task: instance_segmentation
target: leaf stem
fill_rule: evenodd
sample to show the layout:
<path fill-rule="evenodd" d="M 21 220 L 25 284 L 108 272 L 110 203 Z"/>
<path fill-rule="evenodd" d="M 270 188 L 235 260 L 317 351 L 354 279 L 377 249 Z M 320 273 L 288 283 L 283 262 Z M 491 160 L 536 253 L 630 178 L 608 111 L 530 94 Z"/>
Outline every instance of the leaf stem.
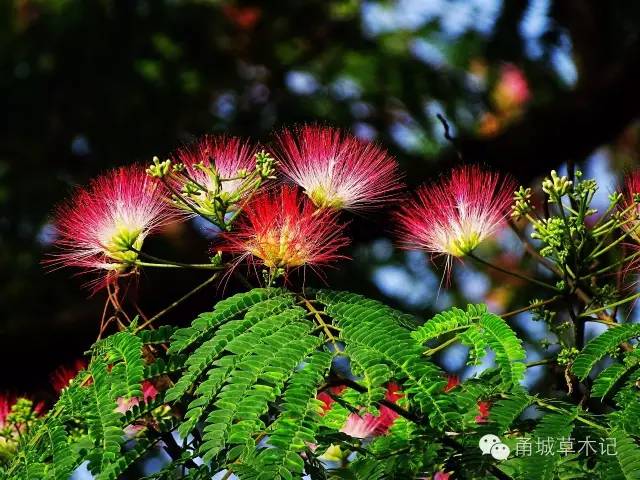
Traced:
<path fill-rule="evenodd" d="M 525 307 L 508 312 L 500 315 L 503 319 L 537 308 L 547 305 L 562 299 L 563 298 L 560 294 L 546 300 L 531 304 Z"/>
<path fill-rule="evenodd" d="M 533 401 L 538 405 L 549 410 L 553 411 L 567 415 L 571 415 L 571 413 L 564 409 L 554 406 L 537 398 Z M 586 418 L 576 414 L 575 418 L 579 421 L 594 428 L 602 430 L 608 433 L 608 429 Z"/>
<path fill-rule="evenodd" d="M 547 358 L 543 359 L 541 359 L 536 361 L 530 362 L 525 364 L 525 367 L 528 368 L 544 365 L 549 364 L 555 362 L 555 359 Z"/>
<path fill-rule="evenodd" d="M 593 314 L 628 303 L 640 297 L 640 293 L 636 293 L 636 294 L 608 305 L 599 308 L 586 311 L 581 314 L 580 317 L 587 317 Z"/>
<path fill-rule="evenodd" d="M 436 353 L 444 349 L 454 343 L 458 340 L 458 335 L 453 336 L 453 337 L 439 345 L 438 346 L 424 352 L 423 355 L 428 356 L 432 356 Z"/>
<path fill-rule="evenodd" d="M 313 314 L 316 320 L 324 332 L 327 337 L 333 344 L 337 351 L 338 350 L 337 345 L 336 339 L 329 329 L 329 325 L 322 319 L 321 312 L 316 309 L 306 298 L 302 297 L 300 298 L 304 304 L 309 311 L 309 312 Z"/>

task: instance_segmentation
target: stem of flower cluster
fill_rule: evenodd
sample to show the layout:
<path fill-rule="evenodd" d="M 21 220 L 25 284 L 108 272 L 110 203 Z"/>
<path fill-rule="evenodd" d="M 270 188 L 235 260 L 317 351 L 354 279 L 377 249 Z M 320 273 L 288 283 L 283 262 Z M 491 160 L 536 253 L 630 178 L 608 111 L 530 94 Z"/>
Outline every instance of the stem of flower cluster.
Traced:
<path fill-rule="evenodd" d="M 616 268 L 621 265 L 625 263 L 633 260 L 640 256 L 640 250 L 622 259 L 615 263 L 602 268 L 596 271 L 579 278 L 579 280 L 585 280 L 590 277 L 599 275 L 607 272 Z"/>
<path fill-rule="evenodd" d="M 640 297 L 640 293 L 636 293 L 636 294 L 608 305 L 599 308 L 586 311 L 581 314 L 580 317 L 587 317 L 593 314 L 604 311 L 617 306 L 625 304 L 634 300 Z"/>
<path fill-rule="evenodd" d="M 541 255 L 531 243 L 524 233 L 511 221 L 508 222 L 511 228 L 521 241 L 528 253 L 544 267 L 551 272 L 558 276 L 562 276 L 562 272 L 560 270 L 553 262 L 546 258 Z"/>
<path fill-rule="evenodd" d="M 195 214 L 203 218 L 214 225 L 220 227 L 217 222 L 213 221 L 212 219 L 205 215 L 196 208 L 192 203 L 188 201 L 170 185 L 170 184 L 163 176 L 162 181 L 166 188 L 180 201 L 190 210 Z"/>
<path fill-rule="evenodd" d="M 620 243 L 626 238 L 632 234 L 640 225 L 639 223 L 631 229 L 627 231 L 622 235 L 605 247 L 593 252 L 587 259 L 588 260 L 596 259 L 598 257 L 610 250 L 614 247 Z"/>
<path fill-rule="evenodd" d="M 191 264 L 168 260 L 145 253 L 130 246 L 130 250 L 144 258 L 151 260 L 156 263 L 138 261 L 134 262 L 138 265 L 143 266 L 162 268 L 185 268 L 198 269 L 217 270 L 221 270 L 225 268 L 224 266 L 212 264 L 213 263 L 199 264 Z"/>
<path fill-rule="evenodd" d="M 603 318 L 593 317 L 586 317 L 584 321 L 588 322 L 592 322 L 599 323 L 612 327 L 617 327 L 622 325 L 614 321 L 608 320 Z"/>
<path fill-rule="evenodd" d="M 474 260 L 479 263 L 486 266 L 494 269 L 503 273 L 525 281 L 531 282 L 538 285 L 555 291 L 560 291 L 557 287 L 547 283 L 527 276 L 522 274 L 510 271 L 498 266 L 491 263 L 478 257 L 472 253 L 468 253 L 467 255 Z"/>
<path fill-rule="evenodd" d="M 257 190 L 257 185 L 247 196 L 243 203 L 240 205 L 238 207 L 231 216 L 225 223 L 225 229 L 228 231 L 235 220 L 255 194 Z"/>
<path fill-rule="evenodd" d="M 135 265 L 146 267 L 161 268 L 183 268 L 205 270 L 220 270 L 224 268 L 224 267 L 218 265 L 210 264 L 192 264 L 170 263 L 155 263 L 139 261 L 135 261 Z"/>

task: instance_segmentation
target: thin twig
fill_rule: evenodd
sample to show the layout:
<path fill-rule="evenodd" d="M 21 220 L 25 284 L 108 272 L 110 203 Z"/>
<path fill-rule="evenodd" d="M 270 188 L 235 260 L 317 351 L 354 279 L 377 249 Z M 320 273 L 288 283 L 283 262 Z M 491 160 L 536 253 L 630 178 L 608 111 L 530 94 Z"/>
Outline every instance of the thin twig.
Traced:
<path fill-rule="evenodd" d="M 524 246 L 528 253 L 542 265 L 550 271 L 558 276 L 562 276 L 562 273 L 552 262 L 541 255 L 530 242 L 524 233 L 517 227 L 513 221 L 509 220 L 509 224 L 511 228 L 518 237 Z"/>
<path fill-rule="evenodd" d="M 450 131 L 450 127 L 447 121 L 441 113 L 437 113 L 436 116 L 443 126 L 444 130 L 444 138 L 451 143 L 457 155 L 459 160 L 463 161 L 463 157 L 458 147 L 457 142 L 451 135 Z"/>
<path fill-rule="evenodd" d="M 162 316 L 196 293 L 204 288 L 215 280 L 219 276 L 219 272 L 216 272 L 210 277 L 205 281 L 178 299 L 149 319 L 137 328 L 136 331 L 137 332 L 145 328 Z"/>
<path fill-rule="evenodd" d="M 527 276 L 513 271 L 510 271 L 491 263 L 479 257 L 472 253 L 468 253 L 467 256 L 471 258 L 477 262 L 483 265 L 491 268 L 507 275 L 509 275 L 522 280 L 527 281 L 552 290 L 555 291 L 560 291 L 557 287 L 542 281 Z"/>

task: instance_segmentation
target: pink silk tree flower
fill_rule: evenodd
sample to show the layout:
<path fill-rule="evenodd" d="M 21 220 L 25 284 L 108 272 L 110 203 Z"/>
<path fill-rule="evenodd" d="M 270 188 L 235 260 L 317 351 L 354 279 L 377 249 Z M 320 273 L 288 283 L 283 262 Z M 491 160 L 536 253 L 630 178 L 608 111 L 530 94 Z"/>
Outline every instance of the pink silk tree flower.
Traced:
<path fill-rule="evenodd" d="M 445 387 L 444 388 L 444 392 L 447 393 L 456 388 L 460 383 L 459 377 L 456 375 L 447 375 L 447 383 Z"/>
<path fill-rule="evenodd" d="M 12 409 L 16 404 L 22 400 L 28 400 L 31 404 L 31 413 L 37 417 L 43 414 L 45 410 L 45 405 L 43 401 L 36 402 L 27 397 L 18 397 L 12 394 L 0 393 L 0 429 L 6 428 L 8 419 Z"/>
<path fill-rule="evenodd" d="M 501 69 L 499 80 L 492 94 L 492 96 L 497 108 L 501 111 L 513 110 L 523 106 L 531 97 L 531 92 L 529 88 L 528 82 L 522 70 L 511 64 L 506 64 Z"/>
<path fill-rule="evenodd" d="M 117 399 L 117 406 L 116 411 L 123 414 L 135 406 L 139 405 L 141 400 L 147 403 L 155 399 L 159 392 L 153 384 L 149 380 L 144 380 L 141 387 L 142 393 L 143 394 L 141 398 L 136 397 L 127 399 L 121 397 Z"/>
<path fill-rule="evenodd" d="M 73 197 L 57 209 L 54 221 L 58 237 L 54 243 L 59 251 L 51 255 L 47 263 L 55 268 L 68 266 L 81 268 L 85 272 L 102 272 L 105 276 L 93 282 L 98 289 L 135 266 L 141 248 L 145 238 L 160 227 L 180 217 L 166 200 L 164 189 L 152 178 L 148 176 L 142 166 L 134 165 L 112 170 L 92 181 L 88 187 L 78 189 Z"/>
<path fill-rule="evenodd" d="M 348 387 L 344 386 L 335 386 L 329 388 L 329 392 L 325 391 L 318 393 L 317 398 L 323 402 L 321 415 L 323 415 L 332 408 L 332 405 L 335 401 L 332 395 L 338 396 Z"/>
<path fill-rule="evenodd" d="M 479 424 L 480 423 L 484 423 L 488 422 L 490 411 L 491 402 L 485 401 L 480 401 L 477 405 L 479 414 L 475 418 L 475 422 Z"/>
<path fill-rule="evenodd" d="M 144 380 L 141 386 L 142 393 L 142 397 L 136 397 L 128 399 L 121 397 L 117 399 L 117 406 L 115 411 L 124 415 L 135 406 L 139 405 L 141 401 L 147 403 L 155 399 L 159 392 L 153 384 L 149 380 Z M 124 432 L 128 438 L 132 438 L 146 427 L 143 423 L 134 423 L 125 427 Z"/>
<path fill-rule="evenodd" d="M 66 388 L 79 372 L 87 368 L 87 362 L 83 359 L 78 359 L 70 366 L 65 366 L 63 365 L 57 368 L 50 376 L 51 384 L 56 392 L 57 393 L 61 393 Z"/>
<path fill-rule="evenodd" d="M 624 213 L 624 223 L 622 227 L 634 241 L 640 243 L 640 222 L 638 219 L 640 215 L 640 201 L 635 201 L 640 199 L 640 170 L 637 170 L 625 176 L 622 188 L 622 200 L 619 205 L 618 209 Z M 633 266 L 637 265 L 636 261 Z"/>
<path fill-rule="evenodd" d="M 396 216 L 402 248 L 423 250 L 433 255 L 446 255 L 450 257 L 462 257 L 472 252 L 481 242 L 495 233 L 504 222 L 509 212 L 516 183 L 511 177 L 485 171 L 475 165 L 455 168 L 449 176 L 435 183 L 421 187 L 417 193 L 417 198 L 412 199 L 400 208 Z"/>
<path fill-rule="evenodd" d="M 338 250 L 348 244 L 348 238 L 342 233 L 344 225 L 338 223 L 334 212 L 327 210 L 317 210 L 311 202 L 294 188 L 289 186 L 282 186 L 278 191 L 261 193 L 248 204 L 234 225 L 234 231 L 220 234 L 220 243 L 215 245 L 215 249 L 238 255 L 235 265 L 246 259 L 251 265 L 259 264 L 271 270 L 280 269 L 286 270 L 308 266 L 312 268 L 327 265 L 345 256 L 338 254 Z"/>
<path fill-rule="evenodd" d="M 363 416 L 356 413 L 351 413 L 340 431 L 354 438 L 367 438 L 386 434 L 399 415 L 389 407 L 382 405 L 379 409 L 379 415 L 377 416 L 366 412 Z M 398 393 L 400 388 L 397 384 L 390 383 L 387 388 L 385 399 L 390 402 L 395 403 L 404 395 Z"/>
<path fill-rule="evenodd" d="M 5 428 L 8 416 L 11 412 L 12 407 L 16 402 L 16 397 L 8 394 L 0 393 L 0 428 Z"/>
<path fill-rule="evenodd" d="M 360 211 L 378 207 L 396 198 L 402 186 L 396 162 L 387 152 L 373 143 L 367 142 L 333 128 L 317 126 L 304 126 L 297 129 L 285 131 L 279 135 L 275 155 L 279 162 L 280 169 L 287 178 L 301 187 L 318 208 L 339 209 Z"/>
<path fill-rule="evenodd" d="M 256 147 L 236 137 L 218 136 L 212 136 L 206 135 L 192 145 L 178 150 L 175 156 L 175 160 L 184 164 L 187 175 L 209 192 L 215 192 L 219 191 L 225 196 L 230 198 L 236 194 L 242 194 L 238 191 L 243 184 L 243 176 L 253 171 L 256 165 L 255 157 Z M 213 173 L 214 169 L 219 177 L 227 180 L 219 182 Z M 206 192 L 199 192 L 199 195 L 204 196 Z M 175 185 L 179 190 L 183 185 Z M 203 197 L 202 202 L 207 200 Z"/>
<path fill-rule="evenodd" d="M 439 471 L 435 473 L 433 477 L 433 480 L 449 480 L 451 474 L 443 471 Z"/>

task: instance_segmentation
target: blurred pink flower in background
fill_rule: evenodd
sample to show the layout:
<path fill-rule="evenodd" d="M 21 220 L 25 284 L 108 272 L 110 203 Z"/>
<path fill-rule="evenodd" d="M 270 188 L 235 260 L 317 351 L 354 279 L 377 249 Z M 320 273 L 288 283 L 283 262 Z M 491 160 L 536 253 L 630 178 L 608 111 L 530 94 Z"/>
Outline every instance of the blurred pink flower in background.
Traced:
<path fill-rule="evenodd" d="M 340 431 L 355 438 L 366 438 L 374 436 L 378 436 L 386 434 L 391 426 L 399 415 L 389 407 L 381 405 L 379 409 L 379 416 L 367 413 L 361 416 L 356 413 L 351 413 Z M 390 402 L 396 403 L 399 398 L 404 396 L 398 393 L 401 388 L 396 384 L 390 383 L 387 388 L 385 399 Z"/>
<path fill-rule="evenodd" d="M 499 79 L 494 89 L 492 97 L 497 109 L 503 112 L 519 108 L 529 101 L 531 96 L 527 80 L 522 70 L 512 64 L 505 64 L 501 69 Z"/>
<path fill-rule="evenodd" d="M 87 362 L 83 359 L 78 359 L 70 366 L 61 365 L 50 376 L 51 384 L 56 392 L 59 393 L 68 386 L 70 382 L 74 379 L 79 372 L 87 368 Z"/>

